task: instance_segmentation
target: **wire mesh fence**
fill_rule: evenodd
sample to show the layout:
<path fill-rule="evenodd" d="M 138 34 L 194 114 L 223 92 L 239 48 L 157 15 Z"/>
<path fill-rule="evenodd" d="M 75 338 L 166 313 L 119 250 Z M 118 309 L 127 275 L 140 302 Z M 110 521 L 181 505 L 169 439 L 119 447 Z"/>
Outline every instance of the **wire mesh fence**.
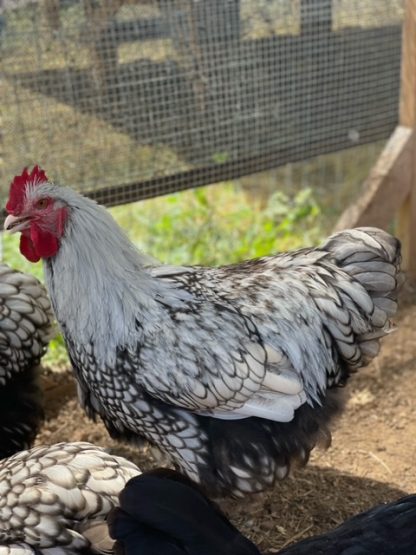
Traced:
<path fill-rule="evenodd" d="M 109 205 L 113 205 L 242 176 L 358 145 L 386 139 L 397 123 L 399 94 L 402 0 L 0 0 L 1 192 L 5 194 L 10 177 L 26 164 L 41 163 L 55 180 L 75 186 Z"/>

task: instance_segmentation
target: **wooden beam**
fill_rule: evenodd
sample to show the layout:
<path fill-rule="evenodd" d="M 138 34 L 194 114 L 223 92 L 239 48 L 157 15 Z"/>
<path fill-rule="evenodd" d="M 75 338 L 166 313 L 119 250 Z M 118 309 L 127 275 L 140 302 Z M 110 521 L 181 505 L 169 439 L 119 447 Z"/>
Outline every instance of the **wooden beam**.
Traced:
<path fill-rule="evenodd" d="M 401 78 L 400 111 L 400 125 L 411 127 L 416 127 L 416 0 L 406 0 L 406 5 L 404 22 L 403 26 L 402 51 Z"/>
<path fill-rule="evenodd" d="M 405 15 L 403 28 L 402 51 L 401 80 L 400 113 L 400 124 L 416 129 L 416 0 L 406 0 L 405 9 Z M 410 181 L 409 193 L 399 212 L 397 233 L 402 242 L 403 256 L 403 266 L 411 277 L 416 278 L 416 159 L 416 150 L 414 146 L 413 154 L 406 167 L 406 179 Z"/>
<path fill-rule="evenodd" d="M 416 278 L 416 236 L 415 238 L 416 228 L 415 224 L 416 220 L 416 195 L 414 191 L 408 196 L 400 209 L 397 225 L 396 234 L 400 240 L 402 245 L 402 265 L 409 277 Z"/>
<path fill-rule="evenodd" d="M 408 172 L 413 163 L 413 155 L 415 143 L 415 134 L 412 128 L 400 126 L 393 133 L 365 182 L 360 196 L 356 202 L 348 207 L 336 224 L 335 230 L 339 230 L 359 226 L 373 226 L 386 228 L 393 219 L 397 211 L 409 195 L 412 177 Z"/>
<path fill-rule="evenodd" d="M 406 0 L 402 45 L 400 112 L 400 125 L 396 129 L 364 184 L 361 198 L 344 212 L 336 226 L 336 230 L 363 225 L 371 225 L 386 228 L 397 215 L 397 234 L 402 241 L 403 266 L 411 277 L 416 278 L 416 0 Z"/>

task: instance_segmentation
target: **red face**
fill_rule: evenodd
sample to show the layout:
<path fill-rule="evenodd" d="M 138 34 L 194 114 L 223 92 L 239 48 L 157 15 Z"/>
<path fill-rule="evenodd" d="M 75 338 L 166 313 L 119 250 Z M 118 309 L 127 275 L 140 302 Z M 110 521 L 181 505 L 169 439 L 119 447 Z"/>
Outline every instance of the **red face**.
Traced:
<path fill-rule="evenodd" d="M 37 186 L 48 181 L 44 171 L 35 166 L 29 175 L 26 168 L 21 176 L 16 176 L 11 185 L 9 199 L 6 205 L 6 209 L 9 214 L 5 221 L 4 228 L 12 233 L 21 231 L 20 251 L 29 261 L 36 262 L 43 258 L 48 258 L 53 256 L 58 252 L 61 238 L 63 234 L 67 217 L 67 209 L 54 199 L 40 194 L 36 194 Z"/>

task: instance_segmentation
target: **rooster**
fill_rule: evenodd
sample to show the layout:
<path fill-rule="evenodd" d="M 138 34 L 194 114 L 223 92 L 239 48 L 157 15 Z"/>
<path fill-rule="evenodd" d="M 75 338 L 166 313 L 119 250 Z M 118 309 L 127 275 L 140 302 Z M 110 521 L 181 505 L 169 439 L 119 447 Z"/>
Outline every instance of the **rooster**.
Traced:
<path fill-rule="evenodd" d="M 109 533 L 116 541 L 115 552 L 120 555 L 262 555 L 261 550 L 237 530 L 215 504 L 205 497 L 198 487 L 183 476 L 163 469 L 157 469 L 132 478 L 120 493 L 120 503 L 108 516 Z M 264 555 L 408 555 L 416 553 L 416 495 L 409 495 L 391 503 L 377 506 L 346 521 L 338 527 L 328 532 L 291 545 L 278 552 L 264 552 Z"/>
<path fill-rule="evenodd" d="M 110 455 L 100 448 L 85 442 L 59 443 L 48 447 L 40 446 L 21 452 L 0 462 L 0 554 L 5 555 L 46 554 L 110 553 L 114 543 L 109 536 L 106 520 L 108 513 L 118 505 L 118 495 L 127 482 L 140 473 L 139 469 L 132 463 L 120 457 Z"/>
<path fill-rule="evenodd" d="M 137 250 L 105 209 L 71 189 L 53 184 L 37 166 L 12 180 L 7 206 L 6 231 L 21 232 L 20 251 L 29 261 L 43 260 L 46 281 L 56 317 L 62 330 L 79 387 L 80 402 L 90 417 L 100 416 L 113 438 L 137 441 L 144 438 L 164 451 L 178 468 L 216 495 L 260 492 L 286 476 L 295 462 L 305 463 L 317 442 L 329 444 L 328 424 L 343 406 L 340 391 L 352 373 L 372 360 L 379 352 L 379 340 L 391 329 L 390 318 L 397 310 L 396 298 L 400 280 L 400 241 L 380 229 L 362 228 L 336 233 L 317 248 L 310 248 L 217 268 L 199 267 L 176 267 L 160 264 Z"/>
<path fill-rule="evenodd" d="M 0 264 L 0 458 L 7 457 L 32 445 L 43 419 L 42 399 L 38 379 L 38 366 L 50 340 L 54 334 L 53 313 L 45 288 L 35 277 L 12 269 L 5 264 Z"/>

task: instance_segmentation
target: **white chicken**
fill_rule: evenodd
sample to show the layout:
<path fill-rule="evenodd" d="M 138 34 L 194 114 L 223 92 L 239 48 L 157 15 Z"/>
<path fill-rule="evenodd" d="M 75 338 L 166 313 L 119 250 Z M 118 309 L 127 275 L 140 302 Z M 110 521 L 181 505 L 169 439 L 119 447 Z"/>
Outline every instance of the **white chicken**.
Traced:
<path fill-rule="evenodd" d="M 400 241 L 380 229 L 364 228 L 344 231 L 327 239 L 321 246 L 217 268 L 165 266 L 138 252 L 104 207 L 70 189 L 53 185 L 38 167 L 12 180 L 4 229 L 21 233 L 20 251 L 31 261 L 43 260 L 47 285 L 56 317 L 62 329 L 78 384 L 81 403 L 91 417 L 100 415 L 112 436 L 133 441 L 144 437 L 164 451 L 183 472 L 209 488 L 212 493 L 241 495 L 271 486 L 276 478 L 284 478 L 295 460 L 305 464 L 310 452 L 320 439 L 329 442 L 328 422 L 343 407 L 339 391 L 351 374 L 377 356 L 380 340 L 391 328 L 389 319 L 397 310 L 396 298 L 400 279 Z"/>

